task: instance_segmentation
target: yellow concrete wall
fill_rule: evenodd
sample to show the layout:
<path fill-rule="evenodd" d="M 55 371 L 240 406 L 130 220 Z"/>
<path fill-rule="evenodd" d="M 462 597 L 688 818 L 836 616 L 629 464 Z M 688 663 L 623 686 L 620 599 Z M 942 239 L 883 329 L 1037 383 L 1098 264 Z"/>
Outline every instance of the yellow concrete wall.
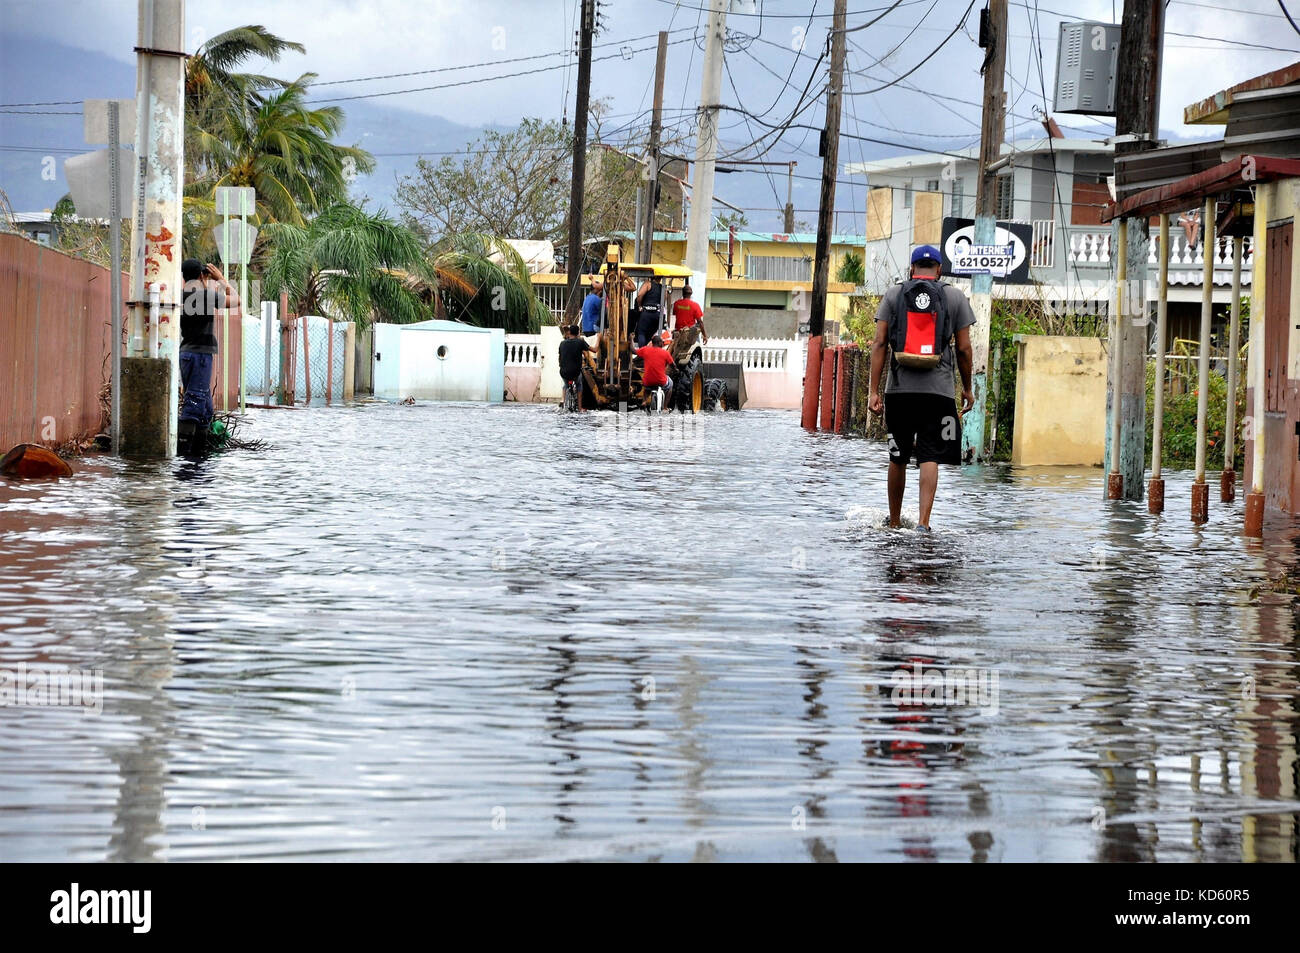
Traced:
<path fill-rule="evenodd" d="M 744 271 L 744 255 L 809 258 L 814 257 L 816 243 L 805 243 L 772 241 L 758 242 L 737 240 L 735 250 L 735 267 L 737 271 Z M 682 265 L 685 260 L 686 241 L 655 240 L 652 256 L 655 263 Z M 829 273 L 832 282 L 847 252 L 854 251 L 862 258 L 863 250 L 860 246 L 832 245 Z M 710 280 L 726 280 L 725 262 L 712 253 L 711 247 L 707 273 Z M 725 256 L 725 243 L 720 243 L 715 247 Z"/>
<path fill-rule="evenodd" d="M 1025 336 L 1019 340 L 1012 464 L 1023 466 L 1048 465 L 1102 465 L 1104 455 L 1107 362 L 1102 339 L 1092 338 L 1046 336 Z"/>

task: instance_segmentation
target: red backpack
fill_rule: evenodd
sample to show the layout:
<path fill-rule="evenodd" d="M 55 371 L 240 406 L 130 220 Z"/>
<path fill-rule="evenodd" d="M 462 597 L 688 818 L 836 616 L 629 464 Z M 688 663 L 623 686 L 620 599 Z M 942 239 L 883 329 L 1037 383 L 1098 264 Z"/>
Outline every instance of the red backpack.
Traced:
<path fill-rule="evenodd" d="M 921 370 L 933 369 L 939 366 L 943 355 L 954 333 L 946 302 L 945 284 L 935 279 L 913 278 L 903 284 L 894 316 L 889 329 L 889 342 L 895 361 L 901 366 Z"/>

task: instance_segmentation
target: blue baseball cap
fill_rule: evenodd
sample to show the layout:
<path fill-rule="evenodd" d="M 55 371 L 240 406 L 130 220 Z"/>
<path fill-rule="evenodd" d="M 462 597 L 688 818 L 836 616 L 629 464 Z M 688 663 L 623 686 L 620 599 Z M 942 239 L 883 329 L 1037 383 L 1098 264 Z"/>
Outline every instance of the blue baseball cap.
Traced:
<path fill-rule="evenodd" d="M 915 248 L 911 255 L 911 264 L 915 264 L 927 261 L 936 264 L 942 264 L 941 252 L 934 245 L 922 245 Z"/>

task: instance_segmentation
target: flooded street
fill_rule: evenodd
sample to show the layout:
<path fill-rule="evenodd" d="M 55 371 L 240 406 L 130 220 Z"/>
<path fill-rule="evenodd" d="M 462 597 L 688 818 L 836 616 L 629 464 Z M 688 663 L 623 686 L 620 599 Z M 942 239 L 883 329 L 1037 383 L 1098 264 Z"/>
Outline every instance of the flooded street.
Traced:
<path fill-rule="evenodd" d="M 1297 741 L 1300 662 L 1291 596 L 1272 583 L 1297 561 L 1288 525 L 1269 525 L 1263 546 L 1241 539 L 1241 504 L 1211 503 L 1211 523 L 1196 529 L 1187 517 L 1190 473 L 1169 474 L 1165 517 L 1148 517 L 1144 504 L 1105 504 L 1100 470 L 969 468 L 942 473 L 932 536 L 882 529 L 886 448 L 878 444 L 803 434 L 795 412 L 753 411 L 688 419 L 559 414 L 552 406 L 371 405 L 253 412 L 241 436 L 269 441 L 268 453 L 234 452 L 201 463 L 125 464 L 99 456 L 62 483 L 0 483 L 0 669 L 103 671 L 102 708 L 0 707 L 0 857 L 6 860 L 577 860 L 1294 861 L 1297 857 Z M 968 678 L 964 704 L 898 692 Z M 904 508 L 916 511 L 916 470 Z"/>

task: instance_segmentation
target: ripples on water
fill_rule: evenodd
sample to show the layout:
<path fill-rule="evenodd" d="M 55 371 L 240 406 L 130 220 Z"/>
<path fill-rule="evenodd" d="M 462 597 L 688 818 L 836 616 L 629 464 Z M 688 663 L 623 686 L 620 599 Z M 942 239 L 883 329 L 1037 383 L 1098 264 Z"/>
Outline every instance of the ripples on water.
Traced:
<path fill-rule="evenodd" d="M 1240 539 L 1240 504 L 1212 505 L 1212 523 L 1198 530 L 1187 521 L 1188 477 L 1172 475 L 1165 518 L 1148 518 L 1143 504 L 1104 504 L 1099 470 L 946 469 L 930 537 L 880 529 L 886 455 L 877 444 L 802 434 L 795 413 L 754 411 L 689 419 L 561 415 L 549 406 L 370 405 L 252 413 L 246 433 L 279 449 L 162 466 L 91 459 L 63 483 L 0 483 L 0 667 L 103 669 L 104 713 L 44 708 L 0 708 L 0 856 L 8 860 L 415 859 L 1296 860 L 1297 648 L 1290 596 L 1248 592 L 1296 563 L 1289 525 L 1272 525 L 1264 547 Z M 898 705 L 894 672 L 930 668 L 998 675 L 997 707 Z"/>

